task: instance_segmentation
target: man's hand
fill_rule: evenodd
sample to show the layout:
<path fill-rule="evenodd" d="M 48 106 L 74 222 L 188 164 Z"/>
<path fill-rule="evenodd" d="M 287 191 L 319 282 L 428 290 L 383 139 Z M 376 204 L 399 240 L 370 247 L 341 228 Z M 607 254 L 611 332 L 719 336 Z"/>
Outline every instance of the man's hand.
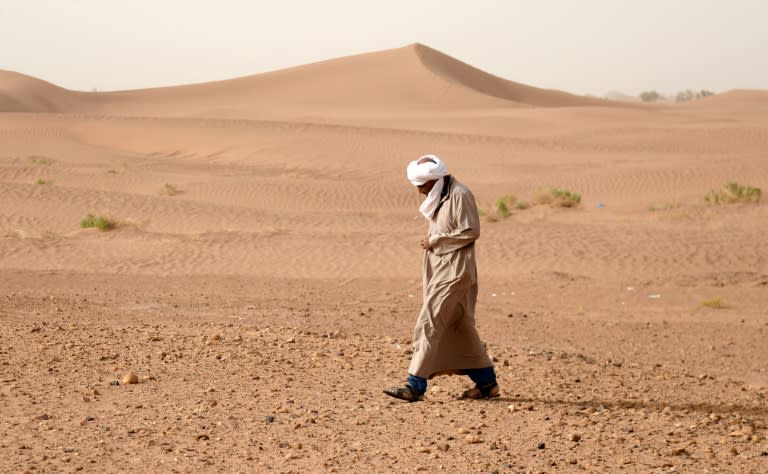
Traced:
<path fill-rule="evenodd" d="M 431 248 L 431 246 L 429 242 L 429 237 L 422 239 L 420 243 L 421 247 L 426 250 L 430 250 Z"/>

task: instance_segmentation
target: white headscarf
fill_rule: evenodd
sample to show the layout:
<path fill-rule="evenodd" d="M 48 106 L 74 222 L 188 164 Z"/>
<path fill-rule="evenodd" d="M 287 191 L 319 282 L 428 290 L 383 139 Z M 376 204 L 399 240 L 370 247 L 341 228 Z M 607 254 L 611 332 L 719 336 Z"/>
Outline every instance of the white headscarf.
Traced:
<path fill-rule="evenodd" d="M 415 186 L 420 186 L 429 181 L 436 180 L 448 174 L 447 168 L 443 162 L 435 155 L 425 155 L 415 160 L 410 162 L 407 168 L 407 176 L 410 182 Z"/>
<path fill-rule="evenodd" d="M 407 168 L 407 176 L 410 182 L 415 186 L 420 186 L 430 181 L 436 180 L 436 182 L 419 208 L 420 212 L 428 219 L 432 219 L 438 207 L 441 195 L 444 185 L 443 177 L 448 174 L 447 168 L 443 162 L 435 155 L 425 155 L 411 162 L 410 162 Z"/>

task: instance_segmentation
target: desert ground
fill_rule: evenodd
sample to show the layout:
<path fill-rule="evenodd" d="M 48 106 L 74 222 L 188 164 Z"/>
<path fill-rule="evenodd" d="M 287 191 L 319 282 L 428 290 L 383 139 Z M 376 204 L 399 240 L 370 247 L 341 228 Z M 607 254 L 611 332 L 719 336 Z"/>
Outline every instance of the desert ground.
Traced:
<path fill-rule="evenodd" d="M 413 45 L 231 80 L 120 92 L 76 92 L 16 72 L 0 71 L 0 472 L 455 472 L 459 473 L 578 472 L 768 472 L 768 205 L 763 201 L 710 205 L 704 196 L 731 181 L 768 190 L 768 91 L 736 90 L 684 104 L 623 103 L 545 90 L 492 76 L 426 46 Z M 428 224 L 418 212 L 420 197 L 404 176 L 407 162 L 427 153 L 439 154 L 455 177 L 471 188 L 484 215 L 479 245 L 478 329 L 496 365 L 503 396 L 484 402 L 455 398 L 470 383 L 462 377 L 434 378 L 424 402 L 410 404 L 384 396 L 381 389 L 404 382 L 410 354 L 410 339 L 421 301 L 421 240 Z M 539 194 L 555 187 L 581 195 L 580 205 L 569 208 L 540 203 Z M 529 206 L 509 205 L 509 216 L 497 215 L 496 200 L 510 194 Z M 87 214 L 104 218 L 112 229 L 81 228 Z"/>

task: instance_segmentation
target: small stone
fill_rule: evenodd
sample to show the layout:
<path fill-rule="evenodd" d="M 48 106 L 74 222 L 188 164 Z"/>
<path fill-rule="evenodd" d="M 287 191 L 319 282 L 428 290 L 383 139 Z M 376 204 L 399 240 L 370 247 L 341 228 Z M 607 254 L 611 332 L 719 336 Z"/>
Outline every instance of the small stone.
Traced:
<path fill-rule="evenodd" d="M 97 389 L 93 389 L 92 394 L 93 396 L 97 396 L 101 395 L 100 391 Z"/>
<path fill-rule="evenodd" d="M 579 442 L 581 439 L 581 434 L 577 433 L 571 433 L 569 436 L 569 440 L 573 442 Z"/>
<path fill-rule="evenodd" d="M 568 463 L 574 465 L 578 463 L 577 459 L 575 458 L 569 458 L 568 461 Z"/>
<path fill-rule="evenodd" d="M 466 428 L 462 427 L 457 431 L 461 434 L 469 434 L 470 432 L 470 430 Z"/>
<path fill-rule="evenodd" d="M 265 422 L 268 424 L 274 422 L 275 418 L 274 416 L 266 416 L 265 418 Z"/>
<path fill-rule="evenodd" d="M 123 376 L 121 380 L 124 385 L 132 384 L 136 384 L 140 381 L 139 380 L 138 376 L 134 373 L 132 372 L 128 372 Z"/>
<path fill-rule="evenodd" d="M 513 404 L 511 404 L 507 407 L 510 412 L 515 412 L 516 410 L 516 406 Z"/>
<path fill-rule="evenodd" d="M 465 439 L 468 444 L 473 444 L 482 443 L 482 440 L 477 436 L 470 434 L 471 435 L 467 435 Z"/>
<path fill-rule="evenodd" d="M 120 384 L 120 382 L 118 380 L 114 380 L 110 382 L 110 385 L 113 386 L 119 386 Z"/>
<path fill-rule="evenodd" d="M 450 449 L 450 445 L 447 443 L 441 443 L 437 445 L 437 449 L 441 451 L 446 452 Z"/>
<path fill-rule="evenodd" d="M 427 447 L 421 446 L 423 447 L 419 447 L 417 450 L 418 453 L 430 453 L 430 449 Z"/>
<path fill-rule="evenodd" d="M 545 449 L 546 445 L 544 442 L 539 442 L 537 446 L 537 449 L 541 450 Z"/>

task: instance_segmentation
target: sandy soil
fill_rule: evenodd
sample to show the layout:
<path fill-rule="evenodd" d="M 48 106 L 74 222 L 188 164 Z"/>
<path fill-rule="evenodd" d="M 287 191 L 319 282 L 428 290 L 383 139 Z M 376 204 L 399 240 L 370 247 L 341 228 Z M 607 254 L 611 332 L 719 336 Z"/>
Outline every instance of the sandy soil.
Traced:
<path fill-rule="evenodd" d="M 768 190 L 768 91 L 733 91 L 684 105 L 660 106 L 604 101 L 539 89 L 494 77 L 419 44 L 228 81 L 149 90 L 101 93 L 74 92 L 13 72 L 0 73 L 0 472 L 396 472 L 765 472 L 768 459 L 768 211 L 765 202 L 711 206 L 704 195 L 731 180 Z M 404 177 L 406 162 L 424 153 L 439 153 L 455 176 L 472 188 L 482 209 L 491 215 L 495 200 L 510 193 L 534 205 L 502 219 L 485 218 L 478 247 L 481 293 L 478 303 L 478 327 L 497 365 L 503 397 L 492 401 L 459 401 L 454 397 L 469 385 L 458 376 L 434 379 L 425 402 L 410 405 L 384 396 L 381 388 L 403 382 L 408 362 L 411 330 L 420 306 L 420 239 L 427 225 L 417 212 L 419 197 Z M 546 187 L 562 187 L 582 194 L 581 205 L 573 210 L 535 204 L 537 194 Z M 109 217 L 118 227 L 106 232 L 78 226 L 88 213 Z"/>

